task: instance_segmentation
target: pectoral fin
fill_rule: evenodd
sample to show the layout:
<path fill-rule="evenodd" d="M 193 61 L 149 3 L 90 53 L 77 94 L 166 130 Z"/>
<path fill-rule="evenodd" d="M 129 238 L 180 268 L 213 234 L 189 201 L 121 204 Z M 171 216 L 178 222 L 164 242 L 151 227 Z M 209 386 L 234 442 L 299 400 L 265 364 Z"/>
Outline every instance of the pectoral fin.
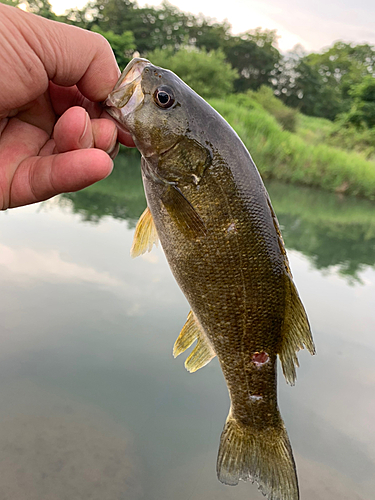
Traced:
<path fill-rule="evenodd" d="M 179 230 L 184 233 L 187 237 L 192 238 L 205 235 L 206 233 L 206 228 L 203 221 L 197 212 L 191 204 L 185 197 L 178 187 L 172 185 L 168 185 L 165 190 L 161 198 L 161 200 L 171 218 L 172 218 Z"/>
<path fill-rule="evenodd" d="M 284 326 L 283 328 L 281 344 L 279 351 L 279 355 L 284 375 L 289 384 L 294 385 L 296 377 L 296 369 L 299 365 L 296 353 L 305 347 L 312 355 L 315 354 L 315 348 L 309 324 L 305 310 L 292 279 L 288 278 L 289 292 L 287 296 L 287 301 Z"/>
<path fill-rule="evenodd" d="M 143 253 L 151 251 L 153 244 L 157 245 L 158 241 L 158 237 L 155 225 L 150 211 L 148 207 L 147 207 L 141 216 L 138 222 L 136 227 L 132 246 L 130 252 L 132 258 L 136 257 L 143 254 Z"/>
<path fill-rule="evenodd" d="M 176 357 L 187 349 L 197 340 L 197 344 L 185 362 L 185 366 L 188 371 L 192 373 L 203 367 L 211 361 L 216 355 L 205 334 L 191 310 L 190 311 L 186 322 L 174 346 L 173 353 L 174 357 Z"/>

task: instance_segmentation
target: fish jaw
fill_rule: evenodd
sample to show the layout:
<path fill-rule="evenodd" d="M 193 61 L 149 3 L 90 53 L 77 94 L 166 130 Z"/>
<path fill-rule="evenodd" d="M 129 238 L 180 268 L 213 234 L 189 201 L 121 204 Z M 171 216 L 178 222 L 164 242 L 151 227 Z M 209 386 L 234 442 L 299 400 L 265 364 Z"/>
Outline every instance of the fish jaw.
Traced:
<path fill-rule="evenodd" d="M 139 58 L 135 58 L 128 63 L 112 92 L 108 96 L 105 102 L 106 111 L 115 119 L 124 125 L 126 125 L 126 121 L 128 116 L 143 105 L 144 95 L 141 84 L 143 69 L 151 63 L 147 59 Z"/>

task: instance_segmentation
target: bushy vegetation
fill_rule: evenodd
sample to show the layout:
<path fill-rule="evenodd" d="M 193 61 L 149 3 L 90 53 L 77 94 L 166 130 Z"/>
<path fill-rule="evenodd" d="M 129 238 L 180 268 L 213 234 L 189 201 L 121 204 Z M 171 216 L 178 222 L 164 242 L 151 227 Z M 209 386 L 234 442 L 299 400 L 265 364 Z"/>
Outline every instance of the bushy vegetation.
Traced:
<path fill-rule="evenodd" d="M 348 113 L 343 114 L 339 119 L 344 123 L 354 125 L 357 129 L 374 128 L 375 126 L 375 78 L 371 75 L 366 75 L 360 83 L 350 87 L 349 94 L 352 98 L 351 108 Z"/>
<path fill-rule="evenodd" d="M 295 183 L 320 187 L 327 190 L 342 193 L 346 193 L 375 199 L 375 162 L 368 161 L 359 154 L 338 149 L 323 143 L 317 144 L 309 143 L 297 133 L 293 133 L 283 129 L 274 117 L 248 95 L 232 95 L 224 101 L 215 99 L 210 100 L 211 105 L 230 123 L 240 136 L 251 153 L 262 175 L 267 178 L 273 178 Z"/>
<path fill-rule="evenodd" d="M 120 35 L 116 34 L 112 31 L 104 31 L 96 25 L 92 26 L 92 30 L 100 34 L 106 38 L 110 44 L 115 55 L 118 64 L 121 69 L 124 69 L 132 57 L 136 47 L 133 33 L 130 31 L 125 31 Z"/>
<path fill-rule="evenodd" d="M 225 56 L 223 52 L 219 50 L 214 50 L 207 52 L 203 49 L 201 50 L 190 48 L 188 49 L 182 49 L 175 53 L 172 49 L 157 49 L 150 53 L 148 57 L 156 66 L 166 67 L 175 73 L 182 79 L 200 95 L 205 98 L 214 97 L 224 97 L 233 92 L 233 84 L 238 72 L 233 69 L 230 64 L 225 61 Z"/>
<path fill-rule="evenodd" d="M 96 31 L 105 36 L 112 46 L 120 67 L 124 67 L 136 51 L 156 64 L 167 67 L 175 72 L 200 94 L 211 102 L 238 132 L 253 155 L 264 176 L 321 187 L 339 192 L 375 198 L 375 47 L 368 44 L 354 44 L 340 41 L 318 53 L 305 53 L 301 48 L 283 57 L 277 47 L 277 33 L 271 30 L 251 29 L 240 35 L 231 35 L 229 22 L 218 22 L 202 15 L 196 16 L 181 11 L 166 1 L 158 7 L 140 7 L 134 0 L 93 0 L 81 9 L 70 9 L 64 16 L 56 16 L 47 0 L 26 0 L 29 11 L 53 19 Z M 21 0 L 0 0 L 16 6 Z"/>
<path fill-rule="evenodd" d="M 296 109 L 288 107 L 279 99 L 274 94 L 271 88 L 264 85 L 257 91 L 248 91 L 248 96 L 257 102 L 266 110 L 274 116 L 283 129 L 293 132 L 296 130 L 298 116 L 298 112 Z"/>
<path fill-rule="evenodd" d="M 314 145 L 325 144 L 340 149 L 351 152 L 356 152 L 365 159 L 375 161 L 375 129 L 364 128 L 360 129 L 349 123 L 344 123 L 340 120 L 333 122 L 322 118 L 310 117 L 299 113 L 297 132 L 300 137 L 310 144 Z"/>
<path fill-rule="evenodd" d="M 48 0 L 0 0 L 10 4 L 26 3 L 28 10 L 46 17 L 100 32 L 107 38 L 113 47 L 121 69 L 127 63 L 136 49 L 142 57 L 154 56 L 162 59 L 161 50 L 173 55 L 173 62 L 177 64 L 177 59 L 184 58 L 185 73 L 188 65 L 186 48 L 209 53 L 223 54 L 223 62 L 237 72 L 228 87 L 236 93 L 241 93 L 267 86 L 288 106 L 308 115 L 326 118 L 332 120 L 347 113 L 346 121 L 356 127 L 374 128 L 375 118 L 375 107 L 371 89 L 374 84 L 375 47 L 368 44 L 356 44 L 340 41 L 319 52 L 307 54 L 300 46 L 285 56 L 277 48 L 277 34 L 275 30 L 250 29 L 239 35 L 232 35 L 230 25 L 227 21 L 219 22 L 204 16 L 185 13 L 166 1 L 157 7 L 140 7 L 135 0 L 91 0 L 82 8 L 71 9 L 61 16 L 55 16 Z M 200 67 L 201 81 L 206 80 L 212 67 L 208 65 L 206 74 Z M 190 75 L 194 69 L 189 68 Z M 195 64 L 196 60 L 190 59 Z"/>

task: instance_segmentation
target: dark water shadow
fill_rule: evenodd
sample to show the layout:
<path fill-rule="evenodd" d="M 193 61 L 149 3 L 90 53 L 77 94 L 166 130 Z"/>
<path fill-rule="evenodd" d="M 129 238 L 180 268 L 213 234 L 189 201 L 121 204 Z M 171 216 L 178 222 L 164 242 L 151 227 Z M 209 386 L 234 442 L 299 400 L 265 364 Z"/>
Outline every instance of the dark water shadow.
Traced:
<path fill-rule="evenodd" d="M 81 215 L 83 220 L 95 223 L 99 222 L 103 217 L 110 216 L 116 219 L 124 219 L 128 221 L 128 227 L 135 227 L 137 221 L 140 215 L 146 207 L 146 201 L 142 183 L 140 167 L 140 155 L 137 150 L 127 150 L 123 149 L 115 160 L 115 166 L 111 175 L 106 179 L 78 192 L 64 194 L 61 199 L 70 200 L 73 213 L 77 213 Z"/>
<path fill-rule="evenodd" d="M 360 282 L 360 272 L 367 266 L 375 267 L 375 203 L 350 197 L 345 197 L 310 188 L 288 185 L 273 181 L 266 184 L 280 223 L 287 248 L 296 250 L 307 256 L 315 269 L 333 271 L 345 277 L 350 282 Z M 80 192 L 64 194 L 62 200 L 70 199 L 72 211 L 81 215 L 83 220 L 96 223 L 106 216 L 126 220 L 129 228 L 135 227 L 136 222 L 146 206 L 146 202 L 141 178 L 139 153 L 135 150 L 122 150 L 116 159 L 113 173 L 106 179 Z"/>

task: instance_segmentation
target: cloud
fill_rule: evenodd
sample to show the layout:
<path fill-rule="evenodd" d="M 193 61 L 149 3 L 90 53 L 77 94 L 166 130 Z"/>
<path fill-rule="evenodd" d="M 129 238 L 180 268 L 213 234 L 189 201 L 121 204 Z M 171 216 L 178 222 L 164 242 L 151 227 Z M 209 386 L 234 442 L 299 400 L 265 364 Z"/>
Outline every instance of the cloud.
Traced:
<path fill-rule="evenodd" d="M 82 265 L 72 262 L 63 259 L 57 250 L 37 251 L 30 248 L 13 248 L 0 244 L 0 266 L 4 268 L 1 272 L 3 277 L 11 274 L 13 279 L 24 281 L 37 280 L 47 282 L 59 283 L 86 282 L 93 283 L 105 286 L 116 286 L 123 285 L 122 281 L 106 272 L 101 272 L 89 266 Z"/>

